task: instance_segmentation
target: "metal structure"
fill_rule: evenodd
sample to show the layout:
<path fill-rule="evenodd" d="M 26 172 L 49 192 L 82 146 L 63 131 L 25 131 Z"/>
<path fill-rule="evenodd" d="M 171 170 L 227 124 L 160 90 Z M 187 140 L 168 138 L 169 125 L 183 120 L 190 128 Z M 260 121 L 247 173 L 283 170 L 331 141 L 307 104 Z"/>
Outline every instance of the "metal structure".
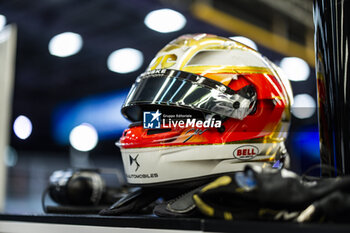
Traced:
<path fill-rule="evenodd" d="M 331 173 L 327 168 L 322 170 L 323 175 L 331 175 L 350 174 L 350 145 L 349 141 L 350 133 L 350 123 L 349 118 L 350 114 L 350 94 L 349 96 L 350 86 L 349 82 L 350 75 L 348 71 L 349 67 L 349 26 L 350 18 L 348 14 L 350 7 L 350 0 L 316 0 L 314 7 L 315 38 L 317 82 L 318 92 L 319 122 L 321 160 L 322 165 L 329 165 L 335 168 Z"/>
<path fill-rule="evenodd" d="M 9 139 L 8 135 L 9 129 L 9 124 L 11 113 L 12 95 L 13 91 L 14 71 L 15 52 L 17 31 L 15 26 L 11 25 L 6 27 L 2 30 L 0 30 L 0 61 L 2 61 L 0 64 L 0 211 L 4 209 L 4 203 L 6 192 L 6 180 L 7 168 L 5 163 L 6 157 L 5 159 L 7 148 L 8 150 Z"/>

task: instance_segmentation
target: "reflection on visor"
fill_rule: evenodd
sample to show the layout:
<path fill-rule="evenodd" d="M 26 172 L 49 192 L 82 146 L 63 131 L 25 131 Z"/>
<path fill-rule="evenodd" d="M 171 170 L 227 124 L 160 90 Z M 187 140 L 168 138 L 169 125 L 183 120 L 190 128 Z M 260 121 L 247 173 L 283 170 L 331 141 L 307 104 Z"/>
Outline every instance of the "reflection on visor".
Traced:
<path fill-rule="evenodd" d="M 137 120 L 135 115 L 139 115 L 141 110 L 140 106 L 150 105 L 155 106 L 174 106 L 191 109 L 208 113 L 242 120 L 254 109 L 257 97 L 255 90 L 252 86 L 247 86 L 236 92 L 223 84 L 214 80 L 201 76 L 181 71 L 165 69 L 151 71 L 144 73 L 137 78 L 136 82 L 132 87 L 122 108 L 122 113 L 129 119 L 133 121 Z"/>

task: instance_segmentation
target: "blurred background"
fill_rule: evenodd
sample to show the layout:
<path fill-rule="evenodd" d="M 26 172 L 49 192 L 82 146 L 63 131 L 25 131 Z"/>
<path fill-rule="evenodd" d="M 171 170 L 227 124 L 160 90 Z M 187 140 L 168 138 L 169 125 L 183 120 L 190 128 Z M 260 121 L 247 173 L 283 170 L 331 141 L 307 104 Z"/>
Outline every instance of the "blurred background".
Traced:
<path fill-rule="evenodd" d="M 313 39 L 314 27 L 312 17 L 312 0 L 217 0 L 213 1 L 189 0 L 48 0 L 2 0 L 0 4 L 0 31 L 5 31 L 11 25 L 17 25 L 17 47 L 15 51 L 13 90 L 8 122 L 9 146 L 6 151 L 5 162 L 7 169 L 7 192 L 4 210 L 8 212 L 41 212 L 40 196 L 52 171 L 69 167 L 73 164 L 93 167 L 122 168 L 119 150 L 115 145 L 128 123 L 121 115 L 120 108 L 137 75 L 143 72 L 154 56 L 163 46 L 180 35 L 188 33 L 209 33 L 236 39 L 256 49 L 284 69 L 292 83 L 295 99 L 291 131 L 287 144 L 288 150 L 292 157 L 292 169 L 301 173 L 314 164 L 319 163 L 319 143 L 317 127 L 316 86 Z"/>

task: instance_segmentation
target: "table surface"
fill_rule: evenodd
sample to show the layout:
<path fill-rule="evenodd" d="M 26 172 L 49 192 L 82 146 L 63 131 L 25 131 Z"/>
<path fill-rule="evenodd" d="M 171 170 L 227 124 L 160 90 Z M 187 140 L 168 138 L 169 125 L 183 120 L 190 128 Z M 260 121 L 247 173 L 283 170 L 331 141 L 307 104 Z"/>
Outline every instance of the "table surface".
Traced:
<path fill-rule="evenodd" d="M 9 222 L 13 221 L 18 222 L 57 224 L 74 225 L 109 227 L 119 227 L 152 229 L 185 230 L 195 231 L 218 232 L 276 232 L 281 233 L 296 232 L 300 233 L 305 232 L 309 233 L 314 232 L 320 233 L 325 232 L 350 232 L 350 224 L 332 224 L 328 223 L 318 224 L 302 224 L 286 222 L 247 221 L 228 221 L 211 219 L 193 218 L 162 218 L 154 216 L 115 216 L 81 215 L 46 214 L 0 214 L 0 221 Z"/>

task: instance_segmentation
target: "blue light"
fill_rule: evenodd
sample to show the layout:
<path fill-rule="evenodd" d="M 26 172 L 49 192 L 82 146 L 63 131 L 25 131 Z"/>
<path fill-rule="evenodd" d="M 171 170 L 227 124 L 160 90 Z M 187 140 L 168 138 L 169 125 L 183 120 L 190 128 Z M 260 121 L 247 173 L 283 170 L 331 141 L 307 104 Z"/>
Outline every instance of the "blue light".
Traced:
<path fill-rule="evenodd" d="M 302 154 L 307 157 L 308 160 L 311 160 L 315 162 L 319 162 L 320 156 L 319 139 L 319 135 L 318 131 L 315 131 L 318 129 L 311 128 L 310 131 L 303 131 L 296 133 L 295 134 L 294 142 L 293 144 L 294 148 L 292 149 L 297 149 L 300 154 Z"/>
<path fill-rule="evenodd" d="M 319 135 L 317 125 L 313 125 L 307 126 L 304 125 L 296 130 L 291 132 L 290 138 L 292 143 L 290 148 L 292 162 L 294 161 L 295 168 L 302 173 L 308 170 L 312 166 L 320 164 L 320 160 Z M 315 169 L 307 175 L 319 175 L 319 169 Z"/>
<path fill-rule="evenodd" d="M 53 137 L 57 143 L 65 145 L 69 144 L 69 134 L 73 128 L 83 123 L 88 123 L 92 125 L 96 128 L 99 139 L 118 139 L 121 135 L 123 131 L 130 123 L 122 115 L 120 111 L 123 103 L 128 93 L 128 90 L 123 90 L 118 92 L 88 97 L 77 101 L 75 101 L 63 104 L 57 107 L 53 114 Z"/>

